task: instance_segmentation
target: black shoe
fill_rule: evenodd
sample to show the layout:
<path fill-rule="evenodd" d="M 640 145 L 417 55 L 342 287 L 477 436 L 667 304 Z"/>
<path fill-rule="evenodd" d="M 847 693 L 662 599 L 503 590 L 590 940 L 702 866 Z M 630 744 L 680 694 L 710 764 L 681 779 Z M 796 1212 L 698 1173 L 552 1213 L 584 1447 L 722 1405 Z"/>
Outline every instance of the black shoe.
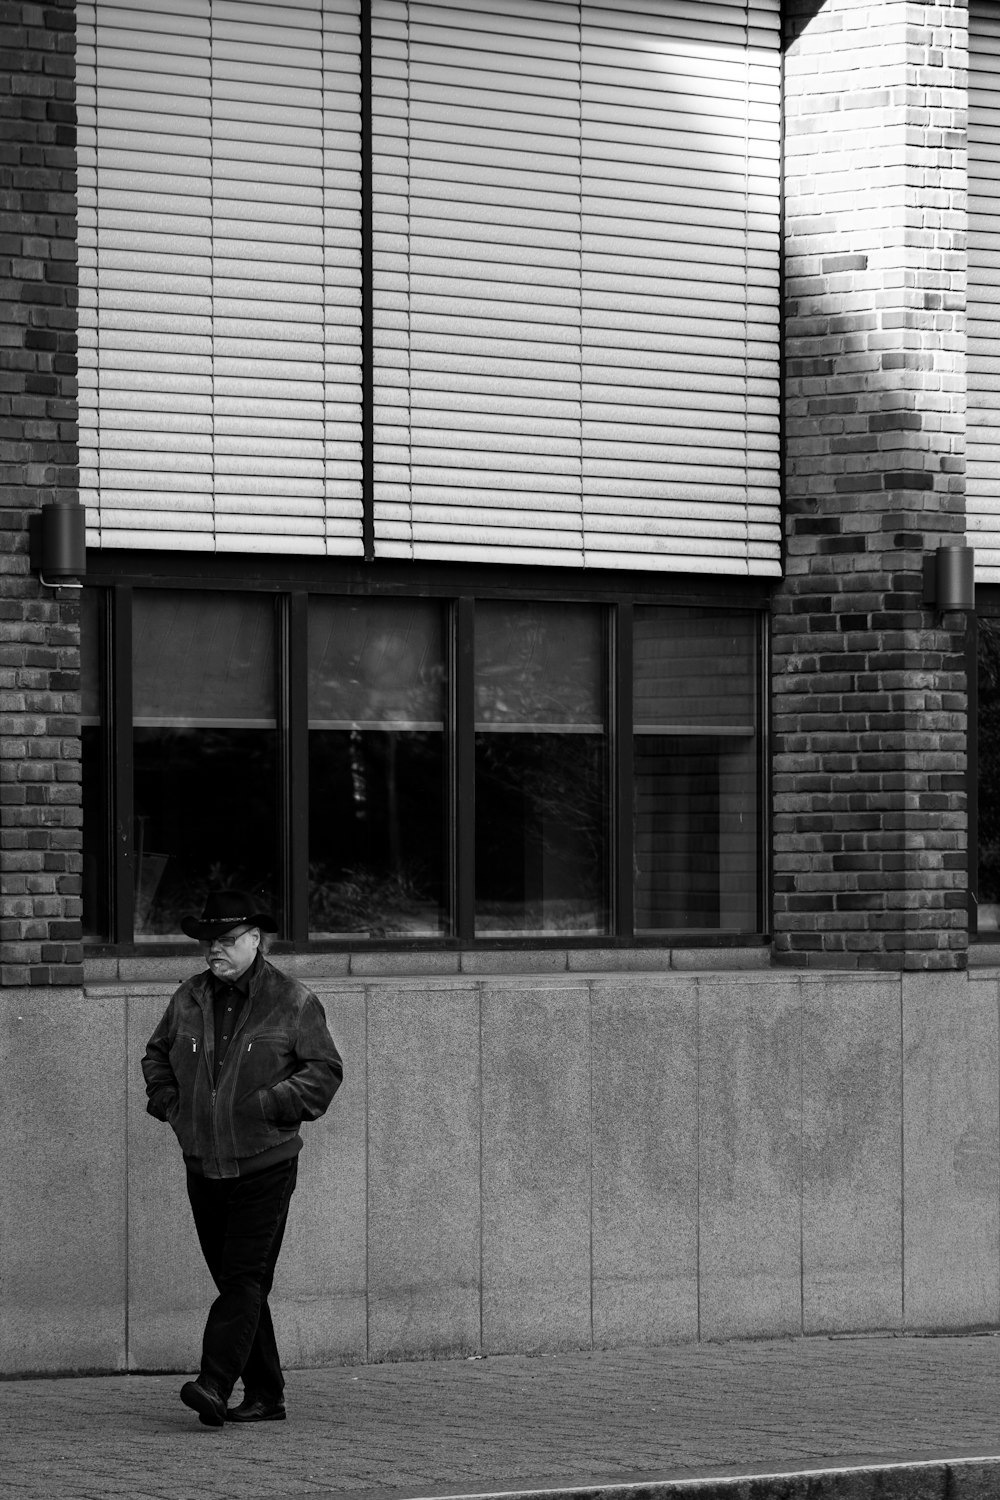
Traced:
<path fill-rule="evenodd" d="M 286 1419 L 286 1410 L 282 1400 L 270 1401 L 264 1398 L 245 1396 L 241 1404 L 228 1410 L 226 1414 L 229 1421 L 238 1422 L 279 1421 Z"/>
<path fill-rule="evenodd" d="M 189 1381 L 181 1388 L 180 1397 L 183 1403 L 198 1413 L 200 1421 L 207 1426 L 220 1427 L 224 1425 L 227 1413 L 225 1400 L 215 1391 L 197 1381 Z"/>

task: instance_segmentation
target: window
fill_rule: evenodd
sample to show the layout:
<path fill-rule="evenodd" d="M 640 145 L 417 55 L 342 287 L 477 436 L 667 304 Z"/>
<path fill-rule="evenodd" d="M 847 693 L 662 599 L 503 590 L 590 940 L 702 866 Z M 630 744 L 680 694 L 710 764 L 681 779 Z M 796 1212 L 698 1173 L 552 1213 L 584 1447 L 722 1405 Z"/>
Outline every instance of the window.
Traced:
<path fill-rule="evenodd" d="M 275 889 L 278 874 L 276 813 L 277 767 L 273 605 L 268 599 L 241 593 L 186 593 L 170 590 L 135 590 L 132 635 L 134 931 L 137 938 L 181 934 L 180 917 L 201 906 L 209 886 Z"/>
<path fill-rule="evenodd" d="M 446 677 L 444 613 L 437 603 L 421 600 L 362 600 L 314 599 L 309 614 L 309 932 L 314 938 L 352 934 L 361 937 L 442 935 L 448 931 Z"/>
<path fill-rule="evenodd" d="M 975 699 L 970 704 L 970 717 L 975 703 L 976 734 L 975 819 L 969 822 L 977 828 L 978 857 L 975 886 L 977 899 L 975 928 L 979 937 L 996 942 L 1000 928 L 1000 617 L 981 614 L 977 621 L 976 635 L 978 672 L 969 674 L 970 687 L 975 688 Z"/>
<path fill-rule="evenodd" d="M 315 579 L 220 586 L 218 564 L 209 588 L 116 577 L 85 591 L 83 634 L 85 924 L 90 940 L 125 947 L 178 941 L 182 915 L 198 910 L 210 884 L 250 889 L 274 906 L 284 942 L 303 944 L 547 942 L 572 945 L 753 936 L 762 930 L 760 670 L 763 616 L 758 608 L 662 602 L 623 595 L 611 586 L 533 599 L 501 586 L 475 593 L 438 578 L 419 596 L 393 587 L 318 587 Z"/>
<path fill-rule="evenodd" d="M 635 610 L 635 791 L 636 929 L 648 932 L 695 929 L 739 931 L 754 927 L 757 849 L 756 640 L 752 617 L 698 610 L 667 610 L 653 607 Z"/>
<path fill-rule="evenodd" d="M 606 717 L 606 659 L 601 611 L 591 606 L 486 602 L 475 609 L 475 765 L 476 935 L 598 934 L 607 932 L 608 776 Z"/>

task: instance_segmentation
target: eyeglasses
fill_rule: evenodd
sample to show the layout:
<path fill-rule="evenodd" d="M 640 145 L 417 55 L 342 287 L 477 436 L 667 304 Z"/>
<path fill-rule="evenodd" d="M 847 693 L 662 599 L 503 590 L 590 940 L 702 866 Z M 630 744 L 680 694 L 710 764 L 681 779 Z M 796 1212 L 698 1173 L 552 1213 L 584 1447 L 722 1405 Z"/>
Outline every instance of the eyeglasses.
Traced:
<path fill-rule="evenodd" d="M 226 950 L 232 950 L 241 939 L 257 929 L 249 928 L 235 934 L 229 934 L 211 939 L 205 938 L 201 939 L 201 945 L 208 949 L 218 946 Z"/>

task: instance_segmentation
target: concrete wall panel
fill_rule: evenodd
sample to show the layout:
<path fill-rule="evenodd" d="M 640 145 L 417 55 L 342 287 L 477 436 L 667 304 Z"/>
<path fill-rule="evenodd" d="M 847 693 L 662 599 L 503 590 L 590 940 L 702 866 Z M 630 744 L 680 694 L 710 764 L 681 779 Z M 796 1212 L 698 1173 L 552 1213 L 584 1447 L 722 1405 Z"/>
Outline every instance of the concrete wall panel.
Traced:
<path fill-rule="evenodd" d="M 299 1182 L 273 1296 L 280 1339 L 289 1365 L 474 1351 L 540 1350 L 693 1338 L 1000 1323 L 1000 1019 L 997 975 L 835 975 L 781 970 L 740 975 L 622 973 L 317 980 L 348 1078 L 325 1120 L 306 1127 Z M 139 1058 L 171 990 L 166 974 L 158 981 L 0 992 L 0 1122 L 7 1148 L 0 1240 L 0 1373 L 128 1368 L 194 1370 L 212 1285 L 200 1257 L 173 1132 L 147 1116 Z"/>
<path fill-rule="evenodd" d="M 299 1158 L 299 1176 L 271 1297 L 279 1348 L 287 1364 L 303 1367 L 339 1361 L 361 1361 L 367 1357 L 367 1101 L 366 996 L 363 988 L 317 988 L 332 1035 L 344 1059 L 344 1081 L 325 1117 L 302 1127 L 304 1146 Z"/>
<path fill-rule="evenodd" d="M 588 986 L 536 984 L 484 989 L 482 996 L 483 1346 L 491 1352 L 586 1347 L 591 1343 L 590 1273 L 591 1141 L 590 1003 Z"/>
<path fill-rule="evenodd" d="M 997 1270 L 1000 1253 L 1000 1120 L 998 1116 L 998 1019 L 996 982 L 969 982 L 964 975 L 911 975 L 903 978 L 904 1109 L 904 1301 L 907 1326 L 958 1327 L 1000 1321 L 1000 1289 Z"/>
<path fill-rule="evenodd" d="M 621 982 L 594 985 L 593 1003 L 593 1337 L 599 1347 L 696 1339 L 698 1326 L 697 1246 L 698 1163 L 697 1014 L 695 981 L 674 980 L 639 989 Z"/>
<path fill-rule="evenodd" d="M 372 1358 L 471 1352 L 480 1347 L 479 1014 L 476 990 L 468 986 L 399 985 L 388 983 L 369 988 L 369 1349 Z"/>
<path fill-rule="evenodd" d="M 186 1174 L 181 1151 L 171 1127 L 146 1113 L 147 1097 L 140 1063 L 147 1043 L 168 1002 L 172 989 L 136 985 L 127 995 L 127 1046 L 118 1063 L 128 1094 L 128 1191 L 129 1255 L 128 1259 L 129 1367 L 135 1369 L 176 1369 L 195 1372 L 199 1366 L 203 1323 L 215 1291 L 201 1255 L 186 1193 Z"/>
<path fill-rule="evenodd" d="M 722 1338 L 798 1333 L 801 1328 L 801 1018 L 799 982 L 777 975 L 765 986 L 704 979 L 699 983 L 700 1217 L 700 1327 L 702 1338 Z"/>
<path fill-rule="evenodd" d="M 803 1324 L 805 1333 L 901 1327 L 902 1321 L 902 1229 L 900 981 L 848 975 L 841 978 L 803 979 Z"/>
<path fill-rule="evenodd" d="M 125 1089 L 121 1064 L 124 1047 L 124 1008 L 120 998 L 98 997 L 63 987 L 0 990 L 0 1133 L 4 1156 L 0 1249 L 0 1365 L 5 1372 L 61 1372 L 124 1369 L 126 1340 Z"/>

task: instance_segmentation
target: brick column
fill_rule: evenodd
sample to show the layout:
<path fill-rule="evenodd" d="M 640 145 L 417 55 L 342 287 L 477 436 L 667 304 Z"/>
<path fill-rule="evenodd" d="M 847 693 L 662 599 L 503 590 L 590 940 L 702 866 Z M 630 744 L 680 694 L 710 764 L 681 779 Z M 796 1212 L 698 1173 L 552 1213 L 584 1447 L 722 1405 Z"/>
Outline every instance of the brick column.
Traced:
<path fill-rule="evenodd" d="M 964 365 L 967 10 L 915 0 L 791 0 L 786 6 L 786 425 L 787 573 L 776 603 L 774 634 L 774 957 L 792 963 L 901 969 L 961 967 L 967 945 L 966 697 L 963 616 L 940 617 L 922 603 L 922 559 L 941 542 L 964 542 Z"/>
<path fill-rule="evenodd" d="M 0 4 L 0 196 L 4 211 L 4 232 L 0 241 L 0 349 L 0 574 L 0 984 L 77 984 L 82 981 L 79 675 L 79 606 L 77 593 L 42 587 L 28 562 L 28 518 L 47 502 L 78 500 L 76 380 L 75 18 L 73 0 L 47 0 L 45 6 L 17 1 Z"/>

